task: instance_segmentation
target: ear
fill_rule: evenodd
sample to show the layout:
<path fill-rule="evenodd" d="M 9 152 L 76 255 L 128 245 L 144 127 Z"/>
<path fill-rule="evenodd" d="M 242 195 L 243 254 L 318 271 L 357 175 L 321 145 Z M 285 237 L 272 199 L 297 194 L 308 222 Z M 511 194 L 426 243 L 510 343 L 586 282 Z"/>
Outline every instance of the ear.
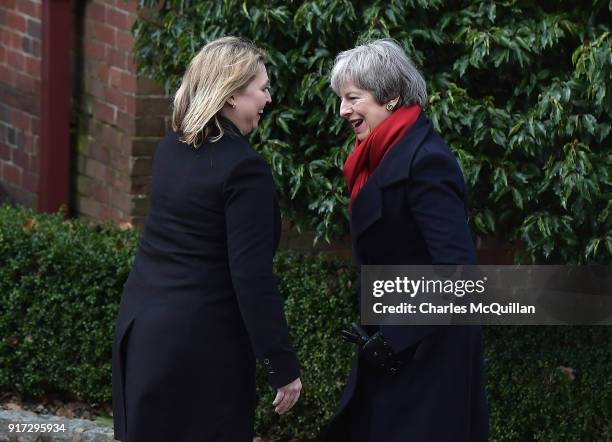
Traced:
<path fill-rule="evenodd" d="M 400 96 L 397 97 L 389 101 L 389 103 L 394 109 L 396 108 L 398 103 L 400 99 Z"/>
<path fill-rule="evenodd" d="M 235 101 L 234 96 L 230 96 L 227 100 L 226 102 L 230 107 L 235 108 L 236 106 L 236 105 Z"/>

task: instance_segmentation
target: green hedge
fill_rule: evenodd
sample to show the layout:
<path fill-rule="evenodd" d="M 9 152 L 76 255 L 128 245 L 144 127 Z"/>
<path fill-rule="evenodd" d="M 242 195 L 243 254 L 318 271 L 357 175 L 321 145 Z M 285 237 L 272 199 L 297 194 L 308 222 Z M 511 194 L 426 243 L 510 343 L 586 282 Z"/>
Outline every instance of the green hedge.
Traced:
<path fill-rule="evenodd" d="M 27 209 L 2 206 L 0 210 L 0 389 L 17 391 L 27 395 L 38 396 L 50 392 L 63 392 L 89 402 L 111 401 L 111 350 L 114 322 L 122 285 L 127 276 L 138 239 L 138 232 L 120 230 L 110 225 L 91 226 L 77 220 L 66 220 L 60 215 L 38 215 Z M 612 384 L 610 373 L 612 362 L 612 332 L 610 327 L 496 327 L 485 330 L 487 386 L 491 409 L 491 440 L 505 441 L 526 440 L 604 440 L 612 435 Z M 353 270 L 345 263 L 312 256 L 295 255 L 283 252 L 278 255 L 275 265 L 281 291 L 286 297 L 286 310 L 293 338 L 303 369 L 304 392 L 296 410 L 280 418 L 272 412 L 273 391 L 265 384 L 263 371 L 258 371 L 258 385 L 261 401 L 257 413 L 257 428 L 260 433 L 293 436 L 302 439 L 313 438 L 332 414 L 349 368 L 352 348 L 337 341 L 336 332 L 355 316 L 356 308 L 352 295 Z M 571 381 L 569 370 L 558 367 L 572 367 L 576 377 Z"/>
<path fill-rule="evenodd" d="M 273 101 L 252 141 L 270 161 L 285 204 L 285 215 L 298 227 L 310 228 L 323 238 L 347 233 L 347 193 L 340 169 L 354 141 L 353 131 L 338 115 L 339 101 L 329 86 L 329 71 L 335 55 L 363 40 L 389 35 L 398 40 L 423 71 L 431 98 L 428 113 L 461 162 L 471 192 L 471 230 L 482 236 L 493 236 L 524 244 L 517 259 L 533 263 L 612 262 L 612 80 L 611 34 L 612 4 L 608 0 L 570 1 L 391 0 L 311 0 L 298 2 L 285 0 L 220 1 L 140 0 L 141 6 L 156 6 L 154 13 L 143 13 L 133 28 L 136 40 L 135 55 L 140 72 L 164 82 L 173 93 L 190 59 L 207 41 L 226 34 L 250 37 L 268 50 Z"/>

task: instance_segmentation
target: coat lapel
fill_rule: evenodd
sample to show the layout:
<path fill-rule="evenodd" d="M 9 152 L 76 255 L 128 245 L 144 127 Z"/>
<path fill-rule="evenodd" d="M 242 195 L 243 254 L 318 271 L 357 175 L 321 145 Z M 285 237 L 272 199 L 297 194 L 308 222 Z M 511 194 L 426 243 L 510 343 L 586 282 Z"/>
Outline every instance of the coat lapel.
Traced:
<path fill-rule="evenodd" d="M 390 150 L 374 173 L 370 176 L 353 203 L 351 217 L 351 232 L 354 242 L 369 227 L 377 221 L 382 215 L 382 189 L 409 178 L 412 160 L 418 148 L 432 129 L 431 121 L 422 113 L 413 126 L 399 143 Z"/>

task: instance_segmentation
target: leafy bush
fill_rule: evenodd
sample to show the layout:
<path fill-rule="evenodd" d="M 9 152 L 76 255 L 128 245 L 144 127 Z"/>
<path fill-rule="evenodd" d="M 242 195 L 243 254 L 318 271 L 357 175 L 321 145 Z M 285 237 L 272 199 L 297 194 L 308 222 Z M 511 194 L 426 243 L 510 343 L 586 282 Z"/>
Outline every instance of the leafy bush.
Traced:
<path fill-rule="evenodd" d="M 67 391 L 91 401 L 108 401 L 111 395 L 111 350 L 115 320 L 122 287 L 127 277 L 135 250 L 137 234 L 133 231 L 121 231 L 109 225 L 91 227 L 79 221 L 65 220 L 62 214 L 38 215 L 27 209 L 0 206 L 0 335 L 3 339 L 0 343 L 0 385 L 31 395 L 40 395 L 53 390 Z"/>
<path fill-rule="evenodd" d="M 141 72 L 163 81 L 172 92 L 192 56 L 209 40 L 224 35 L 240 35 L 253 39 L 268 50 L 274 103 L 252 141 L 270 160 L 285 203 L 285 213 L 297 228 L 313 228 L 320 237 L 329 238 L 347 233 L 347 194 L 340 169 L 352 146 L 353 136 L 338 116 L 338 100 L 329 87 L 329 71 L 334 55 L 368 38 L 390 36 L 398 40 L 422 69 L 430 92 L 429 116 L 459 158 L 470 187 L 472 229 L 478 234 L 524 244 L 516 258 L 522 262 L 557 263 L 612 262 L 612 148 L 609 141 L 612 106 L 611 8 L 607 1 L 595 0 L 576 6 L 575 2 L 531 2 L 520 0 L 500 2 L 424 0 L 382 1 L 315 0 L 300 2 L 277 0 L 186 2 L 182 0 L 166 0 L 135 23 L 135 56 Z M 157 5 L 157 0 L 140 0 L 141 7 Z"/>
<path fill-rule="evenodd" d="M 110 225 L 91 226 L 79 221 L 65 220 L 62 215 L 39 215 L 28 209 L 0 206 L 0 389 L 17 391 L 33 397 L 51 392 L 63 392 L 90 402 L 110 402 L 111 346 L 119 297 L 137 246 L 138 234 L 132 230 L 122 231 Z M 612 434 L 612 388 L 609 368 L 612 363 L 612 330 L 607 327 L 490 327 L 485 332 L 487 388 L 491 412 L 491 440 L 603 440 Z M 275 266 L 281 292 L 286 296 L 285 307 L 294 345 L 303 369 L 304 392 L 294 411 L 281 417 L 275 414 L 271 405 L 274 393 L 266 384 L 264 371 L 258 371 L 258 389 L 260 397 L 256 423 L 258 432 L 307 439 L 314 438 L 333 414 L 349 369 L 352 347 L 338 342 L 337 332 L 357 315 L 351 285 L 355 275 L 347 263 L 282 252 L 277 255 Z"/>

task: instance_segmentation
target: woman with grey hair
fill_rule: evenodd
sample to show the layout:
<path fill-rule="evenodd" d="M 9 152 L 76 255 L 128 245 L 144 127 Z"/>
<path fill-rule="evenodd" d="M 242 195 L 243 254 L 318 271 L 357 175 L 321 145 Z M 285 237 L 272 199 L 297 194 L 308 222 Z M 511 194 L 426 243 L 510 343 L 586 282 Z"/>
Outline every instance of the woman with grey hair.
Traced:
<path fill-rule="evenodd" d="M 353 253 L 358 265 L 467 265 L 476 263 L 476 253 L 467 222 L 466 188 L 461 170 L 453 153 L 434 130 L 424 111 L 427 101 L 426 85 L 424 79 L 399 45 L 391 39 L 382 39 L 358 46 L 337 55 L 331 77 L 332 88 L 341 99 L 340 116 L 350 123 L 356 135 L 355 146 L 345 163 L 343 171 L 350 195 L 350 216 Z M 354 323 L 352 331 L 343 331 L 343 337 L 359 346 L 337 413 L 324 437 L 326 441 L 393 442 L 436 441 L 485 441 L 488 433 L 488 414 L 484 388 L 481 328 L 477 326 L 408 326 L 386 325 L 361 327 Z"/>

